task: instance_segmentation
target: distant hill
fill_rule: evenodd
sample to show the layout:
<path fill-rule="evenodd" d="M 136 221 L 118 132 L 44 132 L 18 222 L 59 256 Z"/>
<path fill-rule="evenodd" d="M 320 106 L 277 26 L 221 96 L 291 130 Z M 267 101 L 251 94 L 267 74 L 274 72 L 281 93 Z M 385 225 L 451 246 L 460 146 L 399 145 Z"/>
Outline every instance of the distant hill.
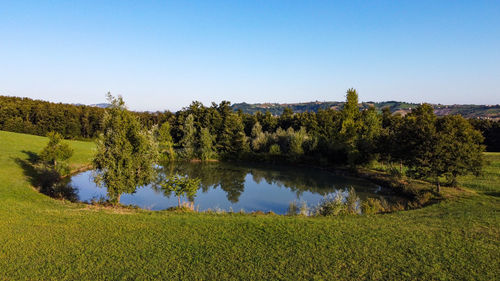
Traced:
<path fill-rule="evenodd" d="M 112 105 L 108 103 L 101 103 L 97 104 L 92 104 L 88 106 L 103 108 L 107 108 Z"/>
<path fill-rule="evenodd" d="M 300 113 L 307 111 L 312 111 L 316 112 L 320 109 L 327 109 L 331 108 L 337 110 L 341 110 L 345 102 L 318 102 L 292 103 L 286 103 L 282 104 L 274 103 L 259 103 L 255 104 L 241 103 L 232 104 L 233 111 L 242 110 L 243 112 L 252 114 L 259 111 L 263 113 L 267 111 L 274 115 L 280 115 L 283 111 L 284 108 L 289 107 L 295 112 Z M 467 118 L 475 118 L 500 120 L 500 105 L 452 105 L 432 104 L 436 115 L 440 116 L 452 114 L 459 114 Z M 397 113 L 406 114 L 413 108 L 417 107 L 420 104 L 414 103 L 410 103 L 395 101 L 389 101 L 385 102 L 364 102 L 359 105 L 363 109 L 373 106 L 380 111 L 385 107 L 389 107 L 392 113 Z"/>

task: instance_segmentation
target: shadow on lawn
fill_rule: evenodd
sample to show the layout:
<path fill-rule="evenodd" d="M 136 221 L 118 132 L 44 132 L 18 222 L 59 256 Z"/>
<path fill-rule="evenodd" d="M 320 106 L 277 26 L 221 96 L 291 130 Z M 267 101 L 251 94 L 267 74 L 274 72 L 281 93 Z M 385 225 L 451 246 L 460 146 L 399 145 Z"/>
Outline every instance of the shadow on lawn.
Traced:
<path fill-rule="evenodd" d="M 28 179 L 32 185 L 42 193 L 57 199 L 63 199 L 76 202 L 78 199 L 75 189 L 69 185 L 70 177 L 63 178 L 60 173 L 53 168 L 41 162 L 39 155 L 31 151 L 21 151 L 27 155 L 27 159 L 17 158 L 14 159 L 17 164 L 23 169 L 24 174 Z"/>
<path fill-rule="evenodd" d="M 491 196 L 496 197 L 500 197 L 500 192 L 485 192 L 485 194 Z"/>

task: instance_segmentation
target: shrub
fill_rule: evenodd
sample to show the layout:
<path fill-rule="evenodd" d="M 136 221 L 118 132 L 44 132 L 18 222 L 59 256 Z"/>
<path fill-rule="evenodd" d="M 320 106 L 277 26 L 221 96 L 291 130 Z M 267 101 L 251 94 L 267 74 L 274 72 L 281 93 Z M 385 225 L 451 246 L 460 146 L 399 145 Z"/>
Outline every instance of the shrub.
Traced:
<path fill-rule="evenodd" d="M 278 144 L 274 144 L 270 147 L 269 152 L 269 154 L 274 155 L 279 155 L 281 154 L 281 150 L 279 145 Z"/>
<path fill-rule="evenodd" d="M 293 201 L 289 203 L 289 206 L 287 211 L 287 215 L 292 216 L 296 215 L 298 213 L 299 209 L 298 205 L 296 201 Z"/>
<path fill-rule="evenodd" d="M 424 205 L 429 202 L 432 196 L 433 195 L 429 192 L 425 192 L 418 195 L 417 196 L 417 200 L 420 205 Z"/>
<path fill-rule="evenodd" d="M 359 198 L 356 193 L 354 188 L 352 187 L 350 187 L 346 200 L 346 209 L 347 213 L 352 214 L 358 214 L 359 212 Z"/>
<path fill-rule="evenodd" d="M 309 216 L 310 212 L 306 202 L 302 202 L 302 204 L 299 211 L 299 214 L 303 216 Z"/>
<path fill-rule="evenodd" d="M 362 207 L 363 213 L 368 215 L 373 214 L 379 213 L 384 211 L 384 209 L 382 205 L 380 200 L 375 198 L 368 198 L 367 200 L 362 203 Z"/>
<path fill-rule="evenodd" d="M 330 195 L 322 199 L 315 211 L 316 216 L 317 215 L 324 216 L 335 216 L 343 214 L 347 213 L 346 212 L 346 205 L 343 201 L 343 197 L 341 192 L 338 192 L 334 197 Z"/>

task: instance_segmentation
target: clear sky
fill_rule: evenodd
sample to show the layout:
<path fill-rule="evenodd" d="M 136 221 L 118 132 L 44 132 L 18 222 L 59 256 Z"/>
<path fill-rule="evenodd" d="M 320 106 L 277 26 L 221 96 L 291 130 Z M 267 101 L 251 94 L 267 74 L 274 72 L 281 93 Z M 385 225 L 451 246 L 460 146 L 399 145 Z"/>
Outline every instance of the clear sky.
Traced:
<path fill-rule="evenodd" d="M 261 102 L 341 101 L 350 86 L 358 89 L 361 101 L 401 100 L 413 102 L 495 104 L 500 103 L 500 1 L 294 1 L 290 0 L 236 1 L 42 1 L 0 0 L 0 95 L 22 96 L 60 102 L 90 104 L 104 102 L 106 91 L 122 95 L 130 108 L 136 110 L 177 110 L 197 99 L 207 105 L 212 101 Z"/>

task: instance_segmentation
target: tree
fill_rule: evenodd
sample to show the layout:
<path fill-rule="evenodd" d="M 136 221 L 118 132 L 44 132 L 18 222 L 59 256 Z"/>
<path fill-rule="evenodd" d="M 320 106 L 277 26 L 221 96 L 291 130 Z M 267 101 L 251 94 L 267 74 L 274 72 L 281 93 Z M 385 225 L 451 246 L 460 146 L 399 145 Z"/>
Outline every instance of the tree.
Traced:
<path fill-rule="evenodd" d="M 370 106 L 368 109 L 363 111 L 361 115 L 361 125 L 359 133 L 359 137 L 357 143 L 358 150 L 360 151 L 360 160 L 365 163 L 370 161 L 376 158 L 376 152 L 377 144 L 379 144 L 379 138 L 381 134 L 382 124 L 381 120 L 374 107 L 375 106 Z"/>
<path fill-rule="evenodd" d="M 221 133 L 219 143 L 221 152 L 224 153 L 224 156 L 230 158 L 238 158 L 245 152 L 249 151 L 249 144 L 246 136 L 244 130 L 244 126 L 242 120 L 240 116 L 234 113 L 228 113 L 224 120 L 223 125 L 223 129 Z"/>
<path fill-rule="evenodd" d="M 453 186 L 457 186 L 457 176 L 464 175 L 471 173 L 477 176 L 480 174 L 483 164 L 482 154 L 485 146 L 481 145 L 483 138 L 480 132 L 474 129 L 470 123 L 461 116 L 456 115 L 454 116 L 446 116 L 438 120 L 437 125 L 437 137 L 435 158 L 433 160 L 433 167 L 436 171 L 437 184 L 439 187 L 439 177 L 444 176 L 447 180 L 447 184 Z"/>
<path fill-rule="evenodd" d="M 290 139 L 289 150 L 290 155 L 294 158 L 298 157 L 304 154 L 303 145 L 307 140 L 308 138 L 305 127 L 301 127 L 300 130 L 294 131 L 292 127 L 287 130 Z"/>
<path fill-rule="evenodd" d="M 352 88 L 347 91 L 346 96 L 346 102 L 341 112 L 342 116 L 342 121 L 340 133 L 341 141 L 344 147 L 349 165 L 354 166 L 358 160 L 359 156 L 359 151 L 357 145 L 357 141 L 359 137 L 359 131 L 361 127 L 360 120 L 360 112 L 358 106 L 358 95 L 355 89 Z"/>
<path fill-rule="evenodd" d="M 192 159 L 195 157 L 196 147 L 196 129 L 194 125 L 194 116 L 191 114 L 189 114 L 186 119 L 182 127 L 183 136 L 181 142 L 183 146 L 183 151 L 184 157 L 188 159 Z"/>
<path fill-rule="evenodd" d="M 110 105 L 105 114 L 103 120 L 103 132 L 99 137 L 97 141 L 97 152 L 94 157 L 93 164 L 96 173 L 94 180 L 97 185 L 106 187 L 108 196 L 113 203 L 119 203 L 121 194 L 124 193 L 134 193 L 137 187 L 149 184 L 156 176 L 154 165 L 157 158 L 157 146 L 151 131 L 143 130 L 135 116 L 125 108 L 125 104 L 121 96 L 114 98 L 109 92 L 107 96 Z"/>
<path fill-rule="evenodd" d="M 206 128 L 202 128 L 200 132 L 200 150 L 199 148 L 200 153 L 200 157 L 202 161 L 205 161 L 213 158 L 216 154 L 213 148 L 214 137 L 210 134 L 210 131 Z"/>
<path fill-rule="evenodd" d="M 50 139 L 47 145 L 40 154 L 40 158 L 46 163 L 52 166 L 53 169 L 62 174 L 68 171 L 67 165 L 65 161 L 69 159 L 73 154 L 73 149 L 66 143 L 62 142 L 63 138 L 59 133 L 51 132 L 46 136 Z"/>
<path fill-rule="evenodd" d="M 437 161 L 432 167 L 433 163 L 436 159 L 436 143 L 437 139 L 436 128 L 436 116 L 433 111 L 433 108 L 428 104 L 422 104 L 422 105 L 413 110 L 405 117 L 404 122 L 399 131 L 397 137 L 399 140 L 400 149 L 405 153 L 402 156 L 403 162 L 411 169 L 410 172 L 415 176 L 419 178 L 423 178 L 431 176 L 435 177 Z"/>
<path fill-rule="evenodd" d="M 175 160 L 175 156 L 174 145 L 173 139 L 170 133 L 170 123 L 168 122 L 164 122 L 160 127 L 157 132 L 157 134 L 156 138 L 158 142 L 158 146 L 162 162 L 168 162 L 173 161 Z"/>
<path fill-rule="evenodd" d="M 169 194 L 173 192 L 178 199 L 178 207 L 181 208 L 181 202 L 180 197 L 183 196 L 187 197 L 190 202 L 193 202 L 200 184 L 201 180 L 196 178 L 192 179 L 186 176 L 181 176 L 177 174 L 171 177 L 161 177 L 158 183 L 159 186 L 163 189 L 165 193 Z"/>
<path fill-rule="evenodd" d="M 262 131 L 262 127 L 258 121 L 257 121 L 253 127 L 251 131 L 251 147 L 254 152 L 259 152 L 264 151 L 267 145 L 267 138 L 266 134 Z"/>

